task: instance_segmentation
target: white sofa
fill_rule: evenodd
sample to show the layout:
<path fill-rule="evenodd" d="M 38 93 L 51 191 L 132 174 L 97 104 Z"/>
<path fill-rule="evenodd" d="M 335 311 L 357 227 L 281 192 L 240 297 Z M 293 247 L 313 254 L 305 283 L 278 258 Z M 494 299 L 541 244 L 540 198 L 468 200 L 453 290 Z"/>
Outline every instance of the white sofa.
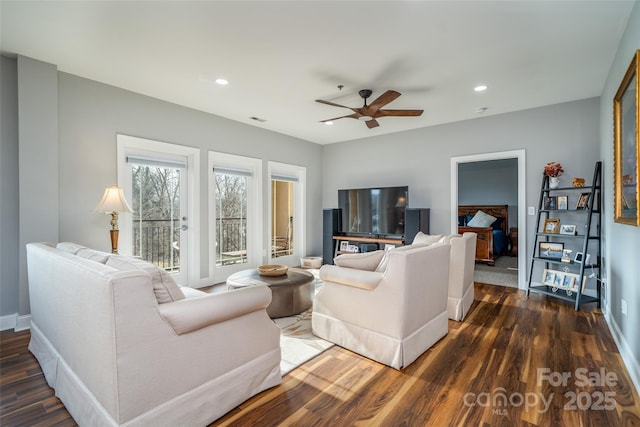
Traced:
<path fill-rule="evenodd" d="M 315 335 L 369 358 L 397 369 L 405 367 L 410 364 L 448 332 L 447 306 L 450 245 L 441 243 L 429 246 L 423 245 L 405 246 L 387 251 L 384 260 L 374 259 L 369 264 L 375 268 L 363 269 L 344 267 L 337 265 L 324 265 L 320 270 L 320 278 L 325 282 L 314 300 L 312 319 L 312 328 Z M 358 265 L 365 265 L 370 257 L 382 257 L 382 253 L 366 255 L 357 260 Z M 378 262 L 382 265 L 374 271 Z"/>
<path fill-rule="evenodd" d="M 449 279 L 448 310 L 449 318 L 456 321 L 462 321 L 467 314 L 474 300 L 474 277 L 475 263 L 476 241 L 477 237 L 476 233 L 466 232 L 462 235 L 453 235 L 448 239 L 451 246 L 451 250 Z"/>
<path fill-rule="evenodd" d="M 70 244 L 60 244 L 60 249 L 41 243 L 27 244 L 29 289 L 31 309 L 31 339 L 29 348 L 40 364 L 49 384 L 80 426 L 198 426 L 210 423 L 252 396 L 281 382 L 280 365 L 280 330 L 265 313 L 272 296 L 266 285 L 213 294 L 190 291 L 191 299 L 164 275 L 138 260 L 115 256 Z"/>
<path fill-rule="evenodd" d="M 468 312 L 474 300 L 474 277 L 476 246 L 477 234 L 472 232 L 467 232 L 462 235 L 458 234 L 444 235 L 427 235 L 422 232 L 418 232 L 411 244 L 421 244 L 430 245 L 436 243 L 446 243 L 451 245 L 451 252 L 449 268 L 448 314 L 450 319 L 457 321 L 462 321 Z"/>

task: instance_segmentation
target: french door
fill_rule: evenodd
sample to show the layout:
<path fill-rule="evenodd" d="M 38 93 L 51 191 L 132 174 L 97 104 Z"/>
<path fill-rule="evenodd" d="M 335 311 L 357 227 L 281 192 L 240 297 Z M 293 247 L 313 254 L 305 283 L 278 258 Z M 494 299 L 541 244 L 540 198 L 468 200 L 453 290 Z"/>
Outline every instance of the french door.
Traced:
<path fill-rule="evenodd" d="M 261 229 L 262 213 L 261 204 L 261 160 L 223 153 L 209 152 L 210 176 L 209 190 L 210 210 L 210 240 L 212 244 L 210 248 L 210 275 L 215 282 L 221 282 L 234 272 L 258 266 L 262 261 L 261 246 L 262 239 Z"/>
<path fill-rule="evenodd" d="M 193 156 L 184 152 L 185 147 L 119 135 L 119 154 L 122 158 L 120 178 L 126 196 L 130 201 L 133 211 L 126 219 L 122 228 L 122 246 L 127 254 L 140 257 L 162 268 L 173 276 L 177 283 L 184 286 L 190 285 L 190 270 L 194 272 L 193 261 L 190 256 L 193 243 L 194 229 L 198 226 L 194 214 L 194 204 L 189 202 L 193 197 L 190 190 L 193 181 L 190 176 L 189 169 L 193 162 Z M 197 284 L 197 280 L 193 277 L 192 283 Z"/>

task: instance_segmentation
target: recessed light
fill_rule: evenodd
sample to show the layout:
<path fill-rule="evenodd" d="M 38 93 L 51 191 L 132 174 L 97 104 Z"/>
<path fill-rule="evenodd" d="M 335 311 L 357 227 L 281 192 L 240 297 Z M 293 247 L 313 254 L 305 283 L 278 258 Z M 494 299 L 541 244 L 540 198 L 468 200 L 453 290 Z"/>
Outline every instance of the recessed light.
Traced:
<path fill-rule="evenodd" d="M 327 125 L 332 125 L 335 124 L 331 121 L 325 121 L 324 123 Z"/>
<path fill-rule="evenodd" d="M 479 92 L 485 91 L 487 88 L 487 86 L 485 85 L 479 85 L 474 88 L 474 91 Z"/>
<path fill-rule="evenodd" d="M 215 81 L 217 84 L 222 85 L 227 85 L 228 83 L 229 82 L 225 79 L 221 78 L 217 78 Z"/>

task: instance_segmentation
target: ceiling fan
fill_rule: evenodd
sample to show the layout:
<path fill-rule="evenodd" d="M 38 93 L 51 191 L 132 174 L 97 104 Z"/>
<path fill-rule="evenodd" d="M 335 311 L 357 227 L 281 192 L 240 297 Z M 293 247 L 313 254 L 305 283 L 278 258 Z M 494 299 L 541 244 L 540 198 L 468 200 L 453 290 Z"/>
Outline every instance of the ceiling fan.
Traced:
<path fill-rule="evenodd" d="M 348 115 L 320 121 L 323 123 L 343 118 L 354 118 L 365 122 L 369 129 L 380 126 L 376 119 L 381 117 L 392 116 L 398 117 L 405 116 L 420 116 L 424 110 L 416 110 L 382 109 L 382 107 L 398 98 L 402 94 L 393 90 L 388 90 L 376 99 L 369 105 L 367 105 L 367 99 L 372 95 L 372 90 L 368 89 L 359 90 L 359 95 L 364 99 L 364 105 L 360 108 L 353 108 L 322 100 L 316 100 L 316 102 L 338 107 L 347 108 L 355 113 Z"/>

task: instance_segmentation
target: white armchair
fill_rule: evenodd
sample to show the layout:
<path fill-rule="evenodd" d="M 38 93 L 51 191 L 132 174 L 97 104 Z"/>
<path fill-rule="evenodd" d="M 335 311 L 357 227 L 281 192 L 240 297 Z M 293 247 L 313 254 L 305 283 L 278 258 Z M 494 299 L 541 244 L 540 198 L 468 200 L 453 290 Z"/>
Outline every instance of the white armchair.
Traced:
<path fill-rule="evenodd" d="M 451 252 L 449 278 L 449 288 L 448 305 L 447 307 L 449 319 L 459 321 L 463 320 L 474 300 L 474 275 L 475 263 L 476 241 L 477 237 L 476 233 L 467 232 L 460 236 L 454 236 L 450 238 Z"/>
<path fill-rule="evenodd" d="M 449 244 L 411 245 L 389 250 L 385 271 L 368 271 L 330 265 L 322 266 L 319 277 L 325 282 L 313 302 L 312 328 L 315 335 L 374 360 L 397 369 L 405 367 L 410 364 L 448 332 L 447 305 L 450 248 Z"/>

